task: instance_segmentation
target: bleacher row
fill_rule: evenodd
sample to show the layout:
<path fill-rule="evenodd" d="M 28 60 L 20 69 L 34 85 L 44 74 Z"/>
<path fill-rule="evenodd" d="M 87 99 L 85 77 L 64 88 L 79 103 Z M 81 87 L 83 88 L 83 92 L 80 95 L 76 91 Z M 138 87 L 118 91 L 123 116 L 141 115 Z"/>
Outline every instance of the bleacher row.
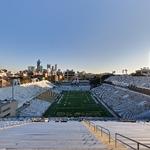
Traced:
<path fill-rule="evenodd" d="M 57 123 L 52 121 L 50 122 L 40 122 L 28 124 L 16 128 L 12 128 L 8 130 L 4 130 L 0 135 L 0 149 L 4 149 L 23 150 L 107 150 L 107 147 L 97 140 L 95 136 L 91 134 L 90 133 L 80 122 L 76 121 L 71 121 L 64 123 L 61 122 Z"/>
<path fill-rule="evenodd" d="M 66 86 L 68 85 L 63 85 L 59 86 L 56 88 L 60 91 L 89 91 L 90 89 L 90 85 L 86 86 L 88 85 L 83 86 L 85 85 L 81 86 L 77 86 L 73 85 L 75 86 L 70 85 Z"/>
<path fill-rule="evenodd" d="M 19 116 L 28 117 L 38 117 L 43 116 L 43 115 L 45 112 L 55 100 L 59 95 L 59 93 L 54 93 L 58 91 L 51 89 L 48 90 L 39 95 L 35 98 L 31 100 L 26 108 L 22 110 L 18 113 Z"/>
<path fill-rule="evenodd" d="M 32 122 L 29 120 L 25 120 L 23 121 L 0 121 L 0 130 L 5 129 L 12 127 L 14 127 L 25 124 Z"/>
<path fill-rule="evenodd" d="M 38 96 L 37 97 L 38 99 L 48 101 L 50 102 L 54 100 L 60 93 L 59 94 L 58 90 L 54 89 L 56 90 L 50 90 L 52 89 L 48 90 L 47 91 L 42 93 Z"/>
<path fill-rule="evenodd" d="M 42 116 L 49 107 L 51 104 L 50 102 L 45 101 L 38 99 L 34 99 L 30 101 L 30 105 L 24 109 L 19 113 L 19 116 L 26 117 L 38 117 Z"/>
<path fill-rule="evenodd" d="M 142 76 L 138 76 L 122 75 L 114 75 L 116 76 L 112 76 L 105 80 L 105 81 L 112 82 L 113 84 L 122 86 L 126 87 L 132 85 L 136 86 L 137 87 L 146 88 L 150 88 L 150 77 Z"/>
<path fill-rule="evenodd" d="M 54 85 L 47 81 L 40 81 L 42 82 L 38 82 L 26 84 L 14 86 L 14 99 L 17 100 L 18 104 L 18 107 L 21 107 L 25 102 L 26 104 L 26 102 L 31 100 L 37 96 L 50 88 L 54 87 L 52 86 Z M 12 97 L 12 87 L 8 87 L 6 88 L 0 88 L 0 100 L 9 99 L 13 98 Z"/>
<path fill-rule="evenodd" d="M 145 95 L 140 93 L 134 92 L 127 89 L 116 86 L 111 85 L 107 84 L 104 84 L 100 86 L 93 89 L 92 88 L 92 93 L 97 97 L 99 101 L 102 101 L 115 111 L 115 112 L 121 116 L 121 118 L 130 120 L 139 119 L 149 119 L 150 117 L 150 96 Z"/>

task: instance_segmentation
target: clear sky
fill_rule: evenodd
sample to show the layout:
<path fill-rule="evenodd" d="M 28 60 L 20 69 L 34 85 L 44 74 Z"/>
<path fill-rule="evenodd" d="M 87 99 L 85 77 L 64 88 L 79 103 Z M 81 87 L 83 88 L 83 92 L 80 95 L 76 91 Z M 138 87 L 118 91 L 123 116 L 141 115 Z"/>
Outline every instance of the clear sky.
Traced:
<path fill-rule="evenodd" d="M 35 65 L 37 59 L 41 59 L 43 66 L 47 63 L 53 64 L 57 63 L 60 68 L 65 69 L 85 70 L 87 72 L 93 72 L 98 73 L 108 71 L 116 70 L 121 72 L 122 68 L 126 68 L 130 71 L 139 68 L 150 65 L 150 0 L 0 0 L 0 68 L 23 69 L 27 68 L 28 65 Z"/>

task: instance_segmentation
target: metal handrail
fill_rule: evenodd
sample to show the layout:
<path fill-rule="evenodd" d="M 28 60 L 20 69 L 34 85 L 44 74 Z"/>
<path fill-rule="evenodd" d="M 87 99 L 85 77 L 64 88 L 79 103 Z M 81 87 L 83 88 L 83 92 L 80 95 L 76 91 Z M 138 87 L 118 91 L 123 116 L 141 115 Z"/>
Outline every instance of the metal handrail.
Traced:
<path fill-rule="evenodd" d="M 90 121 L 84 120 L 84 122 L 86 122 L 90 128 Z"/>
<path fill-rule="evenodd" d="M 92 122 L 90 122 L 90 126 L 96 127 L 94 126 L 96 125 Z"/>
<path fill-rule="evenodd" d="M 118 133 L 115 133 L 115 147 L 117 147 L 117 141 L 118 141 L 127 146 L 135 150 L 140 150 L 140 145 L 146 148 L 149 148 L 150 150 L 150 146 L 144 144 L 130 138 L 125 136 Z M 130 145 L 117 138 L 119 136 L 129 140 L 129 141 L 133 141 L 132 142 L 136 143 L 137 147 L 138 148 L 133 147 Z"/>
<path fill-rule="evenodd" d="M 109 136 L 109 144 L 111 140 L 111 134 L 109 130 L 99 125 L 96 125 L 96 133 L 99 128 L 101 132 L 101 137 L 103 134 L 103 132 Z"/>
<path fill-rule="evenodd" d="M 99 125 L 96 125 L 92 122 L 85 120 L 84 121 L 90 126 L 88 127 L 93 127 L 95 132 L 98 132 L 96 131 L 100 130 L 101 134 L 102 137 L 103 133 L 107 134 L 109 137 L 109 144 L 111 140 L 111 135 L 109 130 Z"/>
<path fill-rule="evenodd" d="M 140 150 L 140 146 L 142 146 L 146 148 L 150 149 L 150 146 L 146 145 L 135 140 L 125 136 L 118 133 L 115 133 L 115 147 L 117 147 L 117 141 L 118 141 L 134 150 Z M 93 127 L 95 132 L 96 132 L 100 131 L 101 133 L 101 137 L 103 134 L 103 133 L 107 134 L 109 137 L 109 144 L 111 141 L 111 134 L 108 128 L 107 130 L 106 128 L 99 125 L 96 125 L 92 122 L 85 120 L 84 121 L 90 126 L 88 127 Z M 137 147 L 136 148 L 132 146 L 127 143 L 126 143 L 120 139 L 119 140 L 118 136 L 122 137 L 126 139 L 135 143 L 136 143 Z"/>
<path fill-rule="evenodd" d="M 93 127 L 95 132 L 96 132 L 96 125 L 92 122 L 89 121 L 89 127 Z"/>

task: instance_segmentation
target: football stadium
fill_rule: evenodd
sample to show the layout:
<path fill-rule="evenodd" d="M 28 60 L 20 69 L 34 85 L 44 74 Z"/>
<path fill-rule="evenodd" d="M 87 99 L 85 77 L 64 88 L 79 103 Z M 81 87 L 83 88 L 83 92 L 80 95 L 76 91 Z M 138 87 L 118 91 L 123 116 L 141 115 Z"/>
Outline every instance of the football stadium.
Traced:
<path fill-rule="evenodd" d="M 32 83 L 14 86 L 14 97 L 17 102 L 17 110 L 16 117 L 9 117 L 1 118 L 0 125 L 1 130 L 0 139 L 0 149 L 25 149 L 29 150 L 42 149 L 48 150 L 53 149 L 61 150 L 64 149 L 91 149 L 93 150 L 98 149 L 105 150 L 114 149 L 118 150 L 131 149 L 137 149 L 145 150 L 150 149 L 150 122 L 149 124 L 150 116 L 150 95 L 143 92 L 144 89 L 149 90 L 150 85 L 147 81 L 147 77 L 135 77 L 127 75 L 117 75 L 108 77 L 100 86 L 92 88 L 89 83 L 84 84 L 79 82 L 78 85 L 67 82 L 67 84 L 62 82 L 61 85 L 53 84 L 50 82 L 45 80 Z M 0 89 L 0 99 L 11 99 L 11 87 L 10 87 Z M 134 90 L 139 87 L 138 91 Z M 132 82 L 134 79 L 134 87 Z M 143 89 L 140 92 L 139 89 Z"/>
<path fill-rule="evenodd" d="M 150 0 L 0 0 L 0 150 L 150 150 Z"/>

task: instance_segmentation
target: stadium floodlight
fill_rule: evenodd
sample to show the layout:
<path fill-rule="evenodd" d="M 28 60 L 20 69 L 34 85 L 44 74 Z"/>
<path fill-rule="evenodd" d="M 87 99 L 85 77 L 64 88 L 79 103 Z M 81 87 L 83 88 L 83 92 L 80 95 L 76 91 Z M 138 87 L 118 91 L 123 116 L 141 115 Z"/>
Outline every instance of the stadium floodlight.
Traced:
<path fill-rule="evenodd" d="M 16 84 L 16 79 L 18 79 L 18 77 L 12 76 L 11 78 L 10 76 L 12 88 L 12 100 L 16 99 L 15 98 L 15 94 L 14 87 Z"/>

